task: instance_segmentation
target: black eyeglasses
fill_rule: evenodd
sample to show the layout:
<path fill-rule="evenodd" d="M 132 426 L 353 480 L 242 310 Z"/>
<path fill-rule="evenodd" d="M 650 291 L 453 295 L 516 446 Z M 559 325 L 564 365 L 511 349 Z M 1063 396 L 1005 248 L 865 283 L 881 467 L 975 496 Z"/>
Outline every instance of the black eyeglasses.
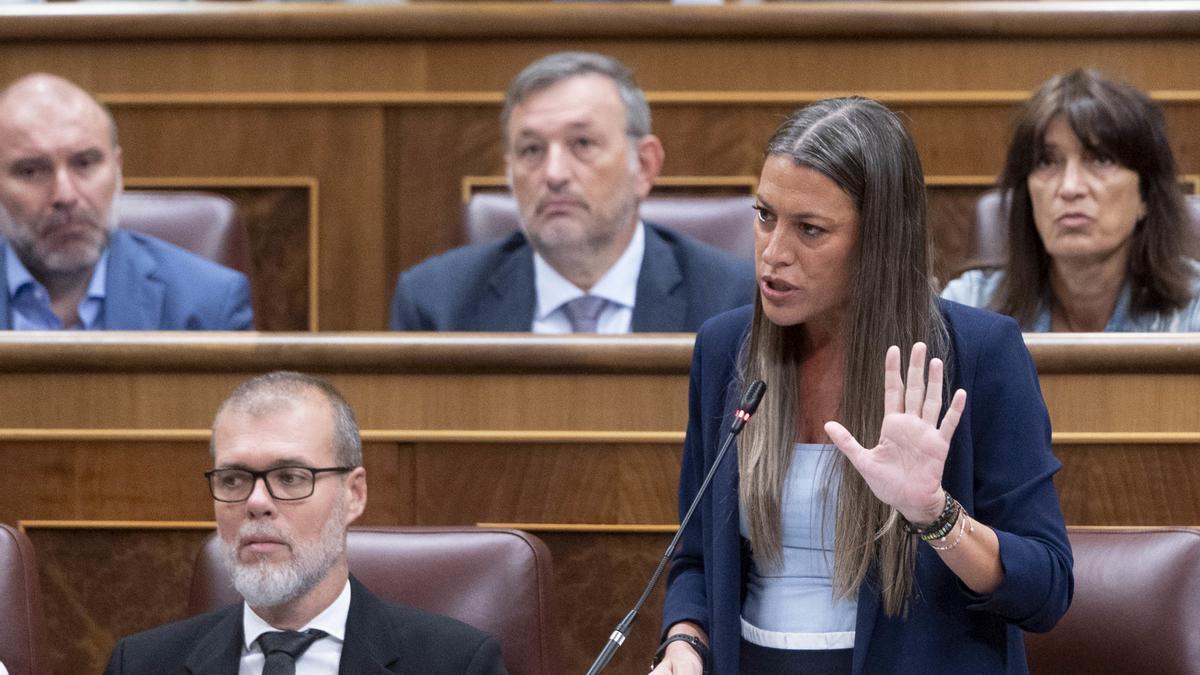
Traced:
<path fill-rule="evenodd" d="M 204 474 L 208 481 L 211 494 L 215 500 L 222 502 L 241 502 L 247 500 L 253 492 L 258 479 L 262 478 L 271 497 L 276 500 L 286 501 L 305 499 L 314 493 L 317 474 L 328 472 L 345 473 L 353 471 L 355 467 L 314 468 L 299 466 L 282 466 L 263 471 L 255 471 L 231 468 L 210 470 Z"/>

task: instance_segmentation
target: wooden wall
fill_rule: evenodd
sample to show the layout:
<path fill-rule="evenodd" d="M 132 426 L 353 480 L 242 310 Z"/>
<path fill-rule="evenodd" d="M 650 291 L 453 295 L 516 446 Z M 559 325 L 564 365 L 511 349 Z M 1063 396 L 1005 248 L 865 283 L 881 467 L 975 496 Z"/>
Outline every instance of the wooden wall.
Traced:
<path fill-rule="evenodd" d="M 648 95 L 667 153 L 664 175 L 679 182 L 758 175 L 762 144 L 786 112 L 825 95 L 856 93 L 876 96 L 907 115 L 931 180 L 932 221 L 943 271 L 955 268 L 968 247 L 973 198 L 998 172 L 1016 105 L 1050 73 L 1079 66 L 1096 66 L 1143 86 L 1165 103 L 1183 175 L 1200 174 L 1200 151 L 1192 140 L 1200 129 L 1200 10 L 1192 3 L 1142 5 L 1138 3 L 781 3 L 721 6 L 486 3 L 387 6 L 183 4 L 132 10 L 93 5 L 0 7 L 0 82 L 37 69 L 59 73 L 94 91 L 113 108 L 120 125 L 130 185 L 157 183 L 243 190 L 264 200 L 265 226 L 253 232 L 261 269 L 276 269 L 272 257 L 310 257 L 283 281 L 290 310 L 262 315 L 267 329 L 382 330 L 395 277 L 401 269 L 461 242 L 459 215 L 463 182 L 504 175 L 497 116 L 504 86 L 523 65 L 550 51 L 587 48 L 612 54 L 632 66 Z M 312 209 L 274 208 L 269 200 L 281 184 L 298 188 Z"/>
<path fill-rule="evenodd" d="M 637 595 L 666 543 L 676 512 L 675 492 L 685 420 L 691 336 L 533 337 L 398 335 L 187 335 L 113 333 L 75 336 L 0 335 L 0 522 L 26 522 L 43 563 L 53 633 L 78 637 L 56 648 L 59 672 L 97 671 L 116 638 L 183 615 L 192 557 L 206 531 L 171 523 L 211 521 L 212 506 L 200 475 L 210 465 L 206 429 L 219 402 L 243 378 L 266 369 L 289 368 L 325 374 L 346 393 L 362 425 L 371 495 L 363 525 L 448 525 L 504 522 L 543 536 L 553 553 L 567 671 L 582 671 Z M 1056 480 L 1069 525 L 1200 525 L 1200 343 L 1200 336 L 1030 336 L 1027 340 L 1038 364 L 1055 429 L 1053 446 L 1065 467 Z M 655 595 L 619 656 L 614 672 L 637 673 L 653 650 L 661 601 Z"/>

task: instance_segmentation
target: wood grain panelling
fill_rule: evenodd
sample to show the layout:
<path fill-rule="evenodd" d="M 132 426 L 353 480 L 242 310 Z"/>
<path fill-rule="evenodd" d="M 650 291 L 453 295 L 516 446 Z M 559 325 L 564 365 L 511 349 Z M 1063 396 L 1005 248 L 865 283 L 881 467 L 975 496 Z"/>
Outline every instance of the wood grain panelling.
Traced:
<path fill-rule="evenodd" d="M 274 91 L 311 92 L 359 90 L 385 91 L 425 89 L 429 84 L 421 65 L 425 51 L 421 45 L 388 40 L 152 40 L 88 40 L 82 41 L 40 41 L 35 45 L 6 42 L 0 45 L 0 79 L 6 82 L 34 70 L 50 71 L 68 78 L 90 90 L 102 92 L 251 92 Z"/>
<path fill-rule="evenodd" d="M 612 54 L 633 68 L 640 84 L 649 90 L 786 91 L 811 90 L 835 93 L 866 91 L 982 89 L 1031 89 L 1053 72 L 1080 66 L 1095 66 L 1150 88 L 1199 88 L 1200 75 L 1187 69 L 1200 65 L 1200 55 L 1195 54 L 1195 38 L 1057 39 L 934 37 L 874 38 L 860 35 L 851 37 L 676 39 L 591 39 L 585 38 L 431 42 L 425 53 L 429 79 L 446 89 L 485 90 L 504 86 L 522 66 L 548 53 L 561 50 L 586 49 Z M 737 12 L 724 9 L 731 25 L 739 19 Z M 670 44 L 671 58 L 664 58 L 663 43 Z"/>
<path fill-rule="evenodd" d="M 929 175 L 976 176 L 998 174 L 1016 108 L 1027 92 L 1054 72 L 1081 66 L 1099 67 L 1163 97 L 1182 173 L 1200 173 L 1200 25 L 1200 11 L 1190 5 L 1154 6 L 1027 3 L 739 3 L 719 8 L 573 3 L 443 3 L 385 6 L 178 6 L 142 16 L 100 8 L 72 11 L 33 7 L 5 8 L 0 27 L 0 81 L 41 69 L 71 77 L 112 105 L 121 128 L 128 175 L 165 178 L 176 176 L 312 176 L 320 186 L 317 297 L 320 314 L 309 318 L 323 331 L 385 329 L 388 303 L 398 271 L 462 242 L 456 189 L 464 176 L 504 174 L 497 114 L 509 78 L 528 62 L 557 49 L 589 49 L 612 54 L 629 64 L 648 93 L 666 152 L 665 176 L 757 175 L 766 138 L 786 113 L 818 97 L 859 92 L 880 97 L 907 117 Z M 959 267 L 963 209 L 943 201 L 931 211 L 940 272 Z M 299 305 L 291 285 L 261 303 L 264 328 L 294 328 Z M 286 258 L 288 273 L 304 268 L 295 245 L 270 243 Z"/>
<path fill-rule="evenodd" d="M 761 168 L 763 149 L 774 130 L 796 106 L 788 105 L 739 105 L 740 113 L 725 105 L 682 104 L 652 105 L 655 132 L 662 139 L 666 153 L 663 175 L 759 175 Z"/>
<path fill-rule="evenodd" d="M 1196 376 L 1189 374 L 1103 374 L 1097 373 L 1049 374 L 1043 373 L 1040 377 L 1042 392 L 1052 413 L 1055 432 L 1179 432 L 1200 430 L 1200 406 L 1195 405 L 1198 396 Z"/>
<path fill-rule="evenodd" d="M 0 466 L 21 467 L 5 473 L 20 480 L 5 480 L 0 499 L 0 522 L 15 522 L 22 519 L 212 520 L 212 503 L 202 473 L 213 466 L 206 442 L 130 441 L 96 441 L 81 442 L 0 442 Z M 374 487 L 360 524 L 389 524 L 414 520 L 413 452 L 390 443 L 367 443 L 364 447 L 364 462 Z"/>
<path fill-rule="evenodd" d="M 153 428 L 207 429 L 220 402 L 248 374 L 222 375 L 183 375 L 163 373 L 157 377 L 142 377 L 126 374 L 104 374 L 84 378 L 68 373 L 42 373 L 22 375 L 3 374 L 0 380 L 11 387 L 7 394 L 0 393 L 6 426 L 11 428 L 82 429 L 126 428 L 148 427 Z M 190 392 L 186 397 L 175 396 L 182 391 Z"/>
<path fill-rule="evenodd" d="M 1064 39 L 961 39 L 942 37 L 895 39 L 844 38 L 798 39 L 733 38 L 683 39 L 664 35 L 656 39 L 571 39 L 385 40 L 349 37 L 344 40 L 264 40 L 40 41 L 35 45 L 18 42 L 0 44 L 0 79 L 7 81 L 36 69 L 59 73 L 92 90 L 104 92 L 216 92 L 501 91 L 525 64 L 555 50 L 586 49 L 612 54 L 634 68 L 640 84 L 648 90 L 689 91 L 812 91 L 830 92 L 979 89 L 1031 89 L 1053 72 L 1080 66 L 1098 67 L 1151 89 L 1200 89 L 1194 38 Z M 156 68 L 131 68 L 130 63 L 154 63 Z M 670 49 L 671 58 L 664 58 L 664 46 Z"/>
<path fill-rule="evenodd" d="M 562 646 L 564 673 L 585 673 L 609 636 L 637 600 L 670 540 L 670 536 L 661 534 L 587 534 L 539 531 L 535 534 L 547 544 L 554 561 L 558 610 L 562 627 L 559 633 Z M 650 596 L 623 645 L 605 672 L 635 674 L 644 674 L 658 643 L 665 584 L 664 579 Z"/>
<path fill-rule="evenodd" d="M 189 336 L 188 341 L 156 340 L 169 336 L 112 334 L 61 337 L 9 334 L 0 341 L 0 391 L 0 466 L 0 518 L 199 518 L 209 511 L 198 475 L 207 465 L 206 432 L 219 401 L 250 373 L 281 367 L 325 373 L 345 392 L 365 432 L 373 488 L 369 523 L 455 524 L 481 521 L 644 524 L 668 522 L 674 513 L 673 489 L 686 413 L 687 339 L 673 336 L 543 338 L 400 336 Z M 1093 445 L 1111 454 L 1162 450 L 1200 467 L 1200 407 L 1200 340 L 1194 336 L 1030 335 L 1027 339 L 1037 362 L 1059 449 L 1085 458 Z M 1158 505 L 1142 516 L 1168 525 L 1180 512 Z M 1068 469 L 1061 480 L 1081 481 Z"/>
<path fill-rule="evenodd" d="M 653 524 L 671 522 L 677 517 L 673 486 L 677 484 L 682 444 L 639 445 L 632 443 L 596 444 L 584 443 L 568 444 L 507 445 L 419 444 L 416 449 L 416 469 L 420 478 L 416 503 L 418 525 L 430 525 L 487 522 Z"/>
<path fill-rule="evenodd" d="M 390 110 L 387 115 L 386 194 L 384 198 L 389 216 L 386 233 L 388 264 L 384 279 L 389 300 L 398 273 L 434 253 L 447 250 L 464 242 L 461 224 L 461 186 L 463 176 L 505 174 L 498 118 L 499 104 L 488 106 L 417 106 Z"/>
<path fill-rule="evenodd" d="M 317 319 L 322 330 L 383 327 L 388 293 L 383 280 L 383 116 L 378 109 L 337 107 L 315 108 L 239 106 L 137 106 L 114 109 L 122 135 L 126 173 L 139 176 L 314 176 L 319 186 L 319 305 L 330 310 Z M 279 254 L 290 261 L 281 271 L 305 268 L 308 244 L 293 232 L 286 238 L 263 243 L 283 247 Z M 274 301 L 285 307 L 294 300 L 289 296 Z"/>
<path fill-rule="evenodd" d="M 238 219 L 246 230 L 251 253 L 250 268 L 255 326 L 258 331 L 303 331 L 309 329 L 310 305 L 310 234 L 317 225 L 310 205 L 315 202 L 315 186 L 304 185 L 305 179 L 248 178 L 231 185 L 220 180 L 180 178 L 166 181 L 125 177 L 125 185 L 130 188 L 148 188 L 156 190 L 198 190 L 220 193 L 234 202 Z"/>
<path fill-rule="evenodd" d="M 1146 525 L 1167 523 L 1185 525 L 1200 525 L 1200 445 L 1183 443 L 1166 445 L 1059 445 L 1054 449 L 1064 468 L 1055 479 L 1067 523 L 1075 525 Z"/>
<path fill-rule="evenodd" d="M 117 639 L 171 621 L 184 618 L 195 557 L 211 530 L 198 528 L 172 529 L 87 528 L 73 529 L 45 529 L 35 527 L 25 528 L 36 550 L 51 648 L 51 664 L 55 675 L 102 672 Z"/>
<path fill-rule="evenodd" d="M 223 188 L 218 190 L 237 204 L 239 218 L 246 224 L 250 241 L 253 269 L 255 324 L 258 331 L 302 331 L 310 328 L 310 284 L 309 271 L 310 267 L 309 228 L 315 225 L 310 208 L 312 197 L 309 189 L 280 187 L 276 188 Z"/>

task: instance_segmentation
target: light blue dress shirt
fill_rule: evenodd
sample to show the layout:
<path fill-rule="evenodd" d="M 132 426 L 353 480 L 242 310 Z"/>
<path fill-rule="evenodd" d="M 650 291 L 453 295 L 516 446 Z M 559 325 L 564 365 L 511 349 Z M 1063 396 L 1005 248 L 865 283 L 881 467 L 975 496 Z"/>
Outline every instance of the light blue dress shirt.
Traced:
<path fill-rule="evenodd" d="M 64 325 L 51 308 L 49 291 L 33 277 L 10 247 L 4 245 L 0 253 L 4 255 L 12 326 L 13 330 L 64 330 Z M 104 328 L 104 314 L 108 257 L 108 249 L 101 253 L 91 278 L 85 296 L 81 299 L 77 309 L 80 322 L 69 328 L 73 330 L 100 330 Z"/>

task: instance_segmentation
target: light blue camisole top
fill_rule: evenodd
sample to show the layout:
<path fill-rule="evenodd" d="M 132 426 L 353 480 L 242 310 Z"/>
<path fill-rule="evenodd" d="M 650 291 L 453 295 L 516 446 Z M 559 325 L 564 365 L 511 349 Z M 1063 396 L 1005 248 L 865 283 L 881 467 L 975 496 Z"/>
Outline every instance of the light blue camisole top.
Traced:
<path fill-rule="evenodd" d="M 829 462 L 834 460 L 838 451 L 834 446 L 819 444 L 795 444 L 783 499 L 782 519 L 783 537 L 783 565 L 778 569 L 762 570 L 752 563 L 748 575 L 746 595 L 742 607 L 743 637 L 757 644 L 776 648 L 809 649 L 842 648 L 852 646 L 857 604 L 855 600 L 835 599 L 832 584 L 834 525 L 837 491 L 836 480 L 825 496 L 821 493 Z M 746 519 L 741 517 L 741 535 L 748 536 Z M 822 508 L 822 497 L 827 500 Z"/>

